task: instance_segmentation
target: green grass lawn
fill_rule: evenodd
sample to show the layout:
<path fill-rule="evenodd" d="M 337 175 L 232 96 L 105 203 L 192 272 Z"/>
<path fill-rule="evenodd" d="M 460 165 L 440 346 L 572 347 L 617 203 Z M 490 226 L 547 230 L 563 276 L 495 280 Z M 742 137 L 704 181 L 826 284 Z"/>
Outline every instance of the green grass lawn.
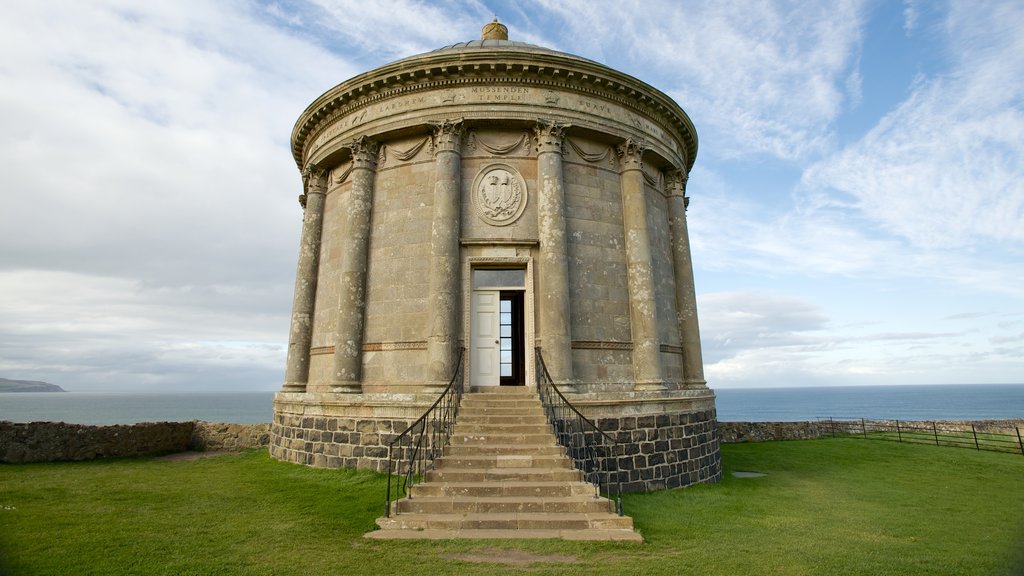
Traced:
<path fill-rule="evenodd" d="M 361 536 L 383 510 L 384 477 L 373 473 L 312 469 L 273 461 L 262 451 L 184 462 L 140 459 L 33 465 L 0 465 L 0 574 L 203 574 L 499 574 L 863 574 L 1010 575 L 1024 572 L 1024 456 L 851 439 L 723 445 L 726 478 L 721 484 L 626 497 L 625 507 L 646 539 L 644 544 L 526 541 L 422 542 L 365 540 Z M 760 471 L 769 475 L 759 478 L 733 478 L 731 471 Z"/>

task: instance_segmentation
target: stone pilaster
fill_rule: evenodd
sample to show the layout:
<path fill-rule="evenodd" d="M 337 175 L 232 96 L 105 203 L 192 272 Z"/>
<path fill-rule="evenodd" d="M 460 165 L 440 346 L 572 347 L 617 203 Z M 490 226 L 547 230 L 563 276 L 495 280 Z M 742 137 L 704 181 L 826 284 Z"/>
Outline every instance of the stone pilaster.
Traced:
<path fill-rule="evenodd" d="M 326 187 L 326 171 L 312 164 L 303 171 L 305 191 L 299 200 L 304 209 L 303 223 L 296 277 L 284 385 L 282 390 L 286 392 L 305 392 L 308 380 L 313 317 L 318 274 L 324 203 Z"/>
<path fill-rule="evenodd" d="M 461 205 L 461 144 L 464 127 L 461 120 L 443 122 L 435 126 L 434 135 L 435 170 L 429 287 L 429 332 L 427 340 L 428 368 L 428 383 L 437 386 L 445 386 L 456 369 L 460 302 L 459 293 L 461 265 L 460 261 Z"/>
<path fill-rule="evenodd" d="M 676 289 L 676 299 L 679 328 L 683 353 L 683 378 L 685 387 L 707 387 L 703 372 L 702 357 L 691 256 L 686 216 L 686 209 L 689 199 L 684 195 L 688 175 L 680 170 L 673 170 L 666 175 L 666 188 L 668 192 L 669 216 Z"/>
<path fill-rule="evenodd" d="M 339 285 L 340 289 L 334 355 L 333 391 L 357 393 L 361 391 L 360 379 L 364 325 L 365 297 L 371 214 L 378 144 L 365 137 L 359 137 L 349 145 L 353 163 L 350 175 L 352 183 L 349 191 L 340 198 L 338 212 L 342 217 L 341 259 Z"/>
<path fill-rule="evenodd" d="M 545 363 L 554 382 L 560 385 L 572 385 L 571 315 L 568 270 L 568 252 L 566 234 L 566 213 L 563 176 L 563 142 L 566 125 L 540 119 L 535 128 L 537 143 L 537 169 L 539 189 L 537 205 L 539 240 L 539 255 L 537 266 L 539 289 L 536 299 L 540 341 Z"/>
<path fill-rule="evenodd" d="M 633 344 L 632 358 L 635 388 L 640 390 L 663 389 L 664 383 L 660 355 L 660 346 L 657 327 L 657 311 L 651 260 L 651 252 L 648 226 L 644 176 L 642 172 L 642 157 L 645 147 L 643 140 L 631 138 L 616 147 L 621 163 L 620 181 L 621 185 L 628 283 L 630 303 L 631 336 Z"/>

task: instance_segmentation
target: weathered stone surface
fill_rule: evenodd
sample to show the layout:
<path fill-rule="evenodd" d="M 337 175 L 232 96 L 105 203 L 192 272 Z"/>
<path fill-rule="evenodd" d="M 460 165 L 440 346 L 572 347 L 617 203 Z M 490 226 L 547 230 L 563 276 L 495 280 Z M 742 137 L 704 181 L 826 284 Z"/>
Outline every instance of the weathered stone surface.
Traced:
<path fill-rule="evenodd" d="M 139 456 L 178 452 L 188 449 L 194 428 L 194 422 L 166 422 L 125 425 L 95 426 L 50 422 L 16 423 L 4 421 L 0 423 L 0 462 L 13 463 L 90 460 L 94 458 Z"/>

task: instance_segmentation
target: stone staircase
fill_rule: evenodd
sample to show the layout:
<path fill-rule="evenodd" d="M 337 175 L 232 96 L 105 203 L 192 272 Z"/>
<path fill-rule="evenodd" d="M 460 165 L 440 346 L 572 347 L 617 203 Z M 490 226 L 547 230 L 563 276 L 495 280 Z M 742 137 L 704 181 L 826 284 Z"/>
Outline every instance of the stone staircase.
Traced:
<path fill-rule="evenodd" d="M 642 541 L 641 536 L 633 531 L 632 518 L 615 514 L 610 500 L 596 496 L 596 488 L 583 480 L 582 475 L 557 443 L 537 395 L 531 388 L 497 388 L 464 394 L 450 444 L 422 482 L 411 489 L 412 498 L 404 498 L 394 502 L 391 517 L 376 519 L 380 530 L 367 533 L 365 537 L 381 539 L 526 539 L 559 538 L 570 540 L 609 540 Z"/>

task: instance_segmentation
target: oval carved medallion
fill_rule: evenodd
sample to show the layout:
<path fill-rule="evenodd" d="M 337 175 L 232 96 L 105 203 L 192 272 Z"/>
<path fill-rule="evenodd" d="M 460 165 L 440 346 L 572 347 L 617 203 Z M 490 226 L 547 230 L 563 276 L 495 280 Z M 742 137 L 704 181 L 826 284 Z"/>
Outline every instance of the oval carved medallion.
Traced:
<path fill-rule="evenodd" d="M 503 164 L 493 164 L 482 169 L 475 179 L 472 191 L 472 201 L 479 217 L 489 224 L 496 226 L 504 226 L 515 222 L 524 211 L 527 201 L 527 185 L 515 167 Z"/>

